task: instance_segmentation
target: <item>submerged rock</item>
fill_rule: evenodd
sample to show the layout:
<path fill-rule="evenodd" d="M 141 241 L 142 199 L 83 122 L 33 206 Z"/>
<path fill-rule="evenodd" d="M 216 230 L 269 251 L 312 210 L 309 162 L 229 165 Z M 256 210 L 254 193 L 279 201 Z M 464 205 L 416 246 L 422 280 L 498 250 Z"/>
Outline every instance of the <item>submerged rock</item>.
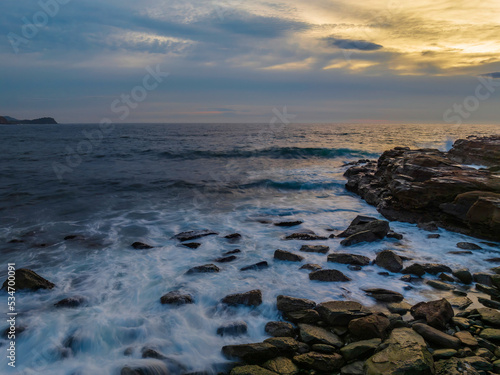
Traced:
<path fill-rule="evenodd" d="M 248 292 L 242 293 L 232 294 L 225 297 L 221 300 L 222 304 L 233 305 L 259 306 L 262 302 L 262 292 L 259 290 L 253 290 Z"/>
<path fill-rule="evenodd" d="M 311 272 L 309 275 L 310 280 L 316 281 L 329 282 L 346 282 L 352 280 L 346 276 L 341 272 L 337 270 L 331 269 L 326 269 L 324 270 L 320 270 Z"/>
<path fill-rule="evenodd" d="M 285 237 L 285 240 L 303 240 L 307 241 L 316 240 L 325 240 L 328 238 L 326 237 L 317 235 L 313 232 L 305 231 L 306 232 L 302 232 L 294 233 Z"/>
<path fill-rule="evenodd" d="M 333 262 L 343 264 L 362 266 L 366 266 L 370 263 L 370 259 L 368 257 L 360 255 L 353 254 L 339 253 L 333 253 L 335 254 L 330 254 L 327 259 L 329 262 Z"/>
<path fill-rule="evenodd" d="M 329 246 L 323 245 L 303 245 L 300 249 L 300 251 L 310 253 L 317 253 L 326 254 L 330 250 Z"/>
<path fill-rule="evenodd" d="M 144 363 L 139 362 L 134 365 L 128 365 L 123 367 L 120 372 L 120 375 L 170 375 L 170 372 L 165 363 L 159 360 L 143 360 Z"/>
<path fill-rule="evenodd" d="M 212 235 L 218 235 L 218 233 L 210 230 L 197 230 L 193 231 L 189 231 L 180 233 L 172 237 L 172 239 L 176 239 L 182 242 L 188 241 Z"/>
<path fill-rule="evenodd" d="M 274 259 L 283 260 L 283 261 L 300 262 L 305 258 L 295 253 L 277 249 L 274 254 Z"/>
<path fill-rule="evenodd" d="M 269 267 L 269 265 L 267 261 L 263 261 L 247 266 L 241 268 L 240 271 L 259 270 L 265 269 Z"/>
<path fill-rule="evenodd" d="M 201 243 L 192 242 L 188 243 L 185 243 L 181 245 L 191 249 L 196 249 L 200 247 L 201 245 Z"/>
<path fill-rule="evenodd" d="M 300 267 L 300 269 L 303 269 L 312 271 L 316 271 L 322 269 L 321 265 L 309 263 Z"/>
<path fill-rule="evenodd" d="M 473 243 L 465 242 L 458 242 L 456 246 L 461 249 L 466 250 L 480 250 L 483 249 L 479 246 Z"/>
<path fill-rule="evenodd" d="M 278 222 L 274 223 L 275 226 L 284 227 L 288 227 L 297 226 L 303 224 L 303 221 L 284 221 L 282 222 Z"/>
<path fill-rule="evenodd" d="M 277 296 L 277 309 L 283 312 L 290 312 L 303 310 L 314 309 L 316 305 L 314 301 L 306 299 L 297 298 L 281 295 Z"/>
<path fill-rule="evenodd" d="M 242 235 L 238 233 L 232 233 L 234 234 L 230 234 L 223 237 L 228 240 L 229 240 L 230 243 L 234 243 L 240 241 L 242 237 Z"/>
<path fill-rule="evenodd" d="M 177 306 L 186 304 L 190 304 L 194 303 L 194 300 L 192 296 L 188 294 L 183 294 L 177 291 L 172 291 L 162 296 L 160 299 L 161 304 L 177 305 Z"/>
<path fill-rule="evenodd" d="M 146 250 L 154 248 L 153 246 L 140 242 L 135 242 L 131 245 L 133 249 L 140 250 Z"/>
<path fill-rule="evenodd" d="M 217 335 L 222 336 L 237 336 L 246 334 L 248 330 L 248 328 L 247 324 L 243 321 L 236 321 L 238 322 L 233 322 L 227 323 L 217 328 Z"/>
<path fill-rule="evenodd" d="M 27 290 L 36 291 L 40 289 L 53 289 L 56 285 L 42 277 L 33 271 L 28 269 L 21 269 L 23 268 L 15 270 L 15 283 L 14 287 L 16 291 L 21 290 Z M 9 279 L 7 279 L 3 282 L 2 289 L 7 291 Z"/>
<path fill-rule="evenodd" d="M 212 264 L 207 264 L 205 265 L 194 267 L 190 269 L 185 273 L 187 274 L 208 273 L 215 273 L 220 272 L 220 270 L 216 265 Z"/>
<path fill-rule="evenodd" d="M 217 257 L 214 261 L 218 263 L 226 263 L 231 262 L 237 259 L 237 257 L 233 255 L 229 255 L 231 256 L 227 256 L 218 258 Z"/>
<path fill-rule="evenodd" d="M 72 296 L 74 297 L 69 297 L 61 300 L 54 304 L 54 306 L 59 307 L 73 308 L 78 307 L 86 303 L 86 298 L 81 296 Z"/>

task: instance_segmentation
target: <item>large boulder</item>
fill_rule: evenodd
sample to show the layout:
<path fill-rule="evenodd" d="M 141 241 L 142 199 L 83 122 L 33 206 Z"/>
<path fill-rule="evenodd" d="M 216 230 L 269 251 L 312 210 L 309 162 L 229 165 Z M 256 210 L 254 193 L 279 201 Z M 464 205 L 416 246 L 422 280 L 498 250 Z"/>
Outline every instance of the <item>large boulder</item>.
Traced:
<path fill-rule="evenodd" d="M 222 303 L 233 306 L 239 305 L 254 306 L 259 306 L 262 302 L 262 292 L 259 290 L 253 290 L 248 292 L 228 295 L 221 300 Z"/>
<path fill-rule="evenodd" d="M 375 262 L 377 265 L 391 272 L 400 272 L 403 268 L 403 262 L 400 256 L 389 250 L 385 250 L 379 253 L 378 252 Z"/>
<path fill-rule="evenodd" d="M 453 145 L 452 149 L 448 152 L 448 156 L 453 160 L 459 163 L 466 164 L 472 164 L 490 166 L 496 166 L 500 165 L 500 135 L 485 137 L 469 137 L 466 139 L 458 139 Z"/>
<path fill-rule="evenodd" d="M 346 188 L 362 197 L 370 204 L 375 205 L 380 213 L 390 220 L 397 220 L 418 223 L 434 222 L 440 227 L 475 236 L 497 240 L 500 227 L 500 177 L 491 171 L 458 164 L 457 162 L 468 158 L 466 153 L 452 149 L 448 154 L 434 149 L 411 150 L 407 148 L 396 148 L 382 154 L 377 164 L 371 163 L 356 165 L 347 170 L 345 174 L 348 180 Z M 475 152 L 480 149 L 495 149 L 487 163 L 498 168 L 498 136 L 474 139 L 474 155 L 479 159 L 484 159 L 484 154 Z M 456 141 L 469 144 L 468 140 Z M 459 159 L 459 154 L 464 157 Z"/>
<path fill-rule="evenodd" d="M 454 314 L 453 308 L 449 302 L 445 299 L 438 300 L 429 302 L 421 302 L 413 306 L 410 310 L 411 315 L 416 319 L 423 319 L 431 326 L 438 329 L 444 329 L 449 321 L 453 318 Z"/>
<path fill-rule="evenodd" d="M 368 359 L 365 363 L 365 375 L 430 375 L 435 373 L 433 359 L 431 354 L 427 349 L 424 339 L 410 328 L 398 328 L 393 330 L 389 338 L 384 343 L 385 348 Z"/>
<path fill-rule="evenodd" d="M 17 269 L 15 272 L 15 284 L 11 286 L 17 291 L 20 290 L 27 290 L 36 291 L 42 289 L 53 289 L 56 285 L 42 277 L 33 271 L 28 269 Z M 3 284 L 2 287 L 3 290 L 7 290 L 9 283 L 9 279 L 6 279 Z"/>

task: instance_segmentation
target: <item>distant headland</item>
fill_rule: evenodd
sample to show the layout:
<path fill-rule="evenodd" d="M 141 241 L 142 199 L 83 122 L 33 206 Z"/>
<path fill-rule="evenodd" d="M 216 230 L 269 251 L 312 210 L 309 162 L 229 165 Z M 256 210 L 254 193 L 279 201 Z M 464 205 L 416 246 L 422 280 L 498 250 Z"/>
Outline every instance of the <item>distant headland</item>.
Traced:
<path fill-rule="evenodd" d="M 55 119 L 51 117 L 47 117 L 39 118 L 31 120 L 20 120 L 13 118 L 9 116 L 0 116 L 0 124 L 58 124 L 55 120 Z"/>

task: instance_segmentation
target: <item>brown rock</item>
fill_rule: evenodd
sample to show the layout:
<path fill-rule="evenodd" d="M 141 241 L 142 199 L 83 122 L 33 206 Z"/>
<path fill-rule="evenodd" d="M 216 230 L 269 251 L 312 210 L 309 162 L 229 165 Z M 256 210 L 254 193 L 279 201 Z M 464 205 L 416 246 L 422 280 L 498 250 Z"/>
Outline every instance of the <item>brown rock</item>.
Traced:
<path fill-rule="evenodd" d="M 224 304 L 231 305 L 238 305 L 257 306 L 262 304 L 262 292 L 259 290 L 253 290 L 245 293 L 233 294 L 225 297 L 220 301 Z"/>
<path fill-rule="evenodd" d="M 425 319 L 428 324 L 433 327 L 440 329 L 444 329 L 449 321 L 453 318 L 454 314 L 452 307 L 449 302 L 445 299 L 438 300 L 429 302 L 421 302 L 413 306 L 410 311 L 411 315 L 416 319 Z"/>
<path fill-rule="evenodd" d="M 383 339 L 386 337 L 390 322 L 388 318 L 382 315 L 378 314 L 374 314 L 368 316 L 352 320 L 350 322 L 348 326 L 349 331 L 355 336 L 363 340 L 375 338 L 379 338 Z"/>

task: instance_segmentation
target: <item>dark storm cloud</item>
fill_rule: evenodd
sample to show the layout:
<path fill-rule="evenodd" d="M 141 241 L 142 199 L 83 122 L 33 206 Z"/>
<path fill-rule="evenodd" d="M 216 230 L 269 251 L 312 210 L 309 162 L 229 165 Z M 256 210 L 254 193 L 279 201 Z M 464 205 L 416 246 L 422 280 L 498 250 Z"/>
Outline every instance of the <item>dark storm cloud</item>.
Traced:
<path fill-rule="evenodd" d="M 332 37 L 324 38 L 330 44 L 341 49 L 351 50 L 370 51 L 374 51 L 379 50 L 383 48 L 383 46 L 378 44 L 362 40 L 344 39 L 340 39 Z"/>

